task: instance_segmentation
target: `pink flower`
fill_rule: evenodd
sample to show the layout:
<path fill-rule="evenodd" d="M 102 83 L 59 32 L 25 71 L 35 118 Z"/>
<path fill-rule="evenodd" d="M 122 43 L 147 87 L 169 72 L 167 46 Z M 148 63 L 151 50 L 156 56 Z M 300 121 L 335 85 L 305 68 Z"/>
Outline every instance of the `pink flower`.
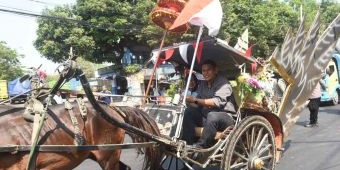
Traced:
<path fill-rule="evenodd" d="M 247 83 L 248 83 L 254 87 L 260 89 L 262 89 L 263 88 L 261 84 L 256 78 L 251 77 L 246 79 Z"/>

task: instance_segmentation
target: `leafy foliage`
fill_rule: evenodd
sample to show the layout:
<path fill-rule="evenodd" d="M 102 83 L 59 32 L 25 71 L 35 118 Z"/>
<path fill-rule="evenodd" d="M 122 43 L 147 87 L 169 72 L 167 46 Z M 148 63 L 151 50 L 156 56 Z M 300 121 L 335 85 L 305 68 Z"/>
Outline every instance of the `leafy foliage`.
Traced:
<path fill-rule="evenodd" d="M 19 59 L 22 57 L 18 55 L 16 51 L 8 47 L 7 46 L 5 42 L 0 41 L 0 79 L 10 81 L 18 77 L 22 76 L 23 71 L 21 65 L 20 67 L 20 63 Z"/>
<path fill-rule="evenodd" d="M 78 23 L 68 20 L 44 18 L 38 19 L 39 27 L 37 31 L 38 38 L 35 40 L 34 45 L 40 53 L 44 55 L 48 59 L 54 62 L 61 62 L 68 58 L 69 49 L 72 47 L 75 49 L 75 53 L 83 57 L 85 57 L 93 51 L 95 45 L 93 37 L 88 36 L 83 27 L 79 27 Z M 56 16 L 54 17 L 77 19 L 74 15 L 72 11 L 72 7 L 68 6 L 60 6 L 51 11 L 47 9 L 42 13 L 45 15 Z"/>
<path fill-rule="evenodd" d="M 54 81 L 55 82 L 59 79 L 59 75 L 47 75 L 46 80 L 46 82 Z"/>
<path fill-rule="evenodd" d="M 67 55 L 69 47 L 74 47 L 76 55 L 84 58 L 89 61 L 97 63 L 106 62 L 111 62 L 119 64 L 123 53 L 123 47 L 129 47 L 138 44 L 146 45 L 145 36 L 140 36 L 140 30 L 148 23 L 148 10 L 150 12 L 155 3 L 150 0 L 134 2 L 125 1 L 99 0 L 97 1 L 89 0 L 78 0 L 76 6 L 59 6 L 52 10 L 45 10 L 44 15 L 55 16 L 62 18 L 71 18 L 72 20 L 44 18 L 38 20 L 39 26 L 38 33 L 38 37 L 35 43 L 36 48 L 46 57 L 56 62 L 62 61 Z"/>
<path fill-rule="evenodd" d="M 177 88 L 178 90 L 179 84 L 177 83 L 172 83 L 171 85 L 170 83 L 169 90 L 168 88 L 166 92 L 167 96 L 168 96 L 172 98 L 173 98 L 178 91 Z"/>
<path fill-rule="evenodd" d="M 249 45 L 256 44 L 253 55 L 255 56 L 264 57 L 269 56 L 274 48 L 283 41 L 285 34 L 289 27 L 297 27 L 295 26 L 297 19 L 297 13 L 290 7 L 286 5 L 282 2 L 276 1 L 248 0 L 232 0 L 230 1 L 224 1 L 223 6 L 224 12 L 224 18 L 221 31 L 219 37 L 222 37 L 228 40 L 231 45 L 236 44 L 238 37 L 242 34 L 244 30 L 248 28 L 249 34 Z"/>
<path fill-rule="evenodd" d="M 132 74 L 137 72 L 141 70 L 141 66 L 138 64 L 129 64 L 131 65 L 126 65 L 128 66 L 124 67 L 124 72 L 127 74 Z"/>

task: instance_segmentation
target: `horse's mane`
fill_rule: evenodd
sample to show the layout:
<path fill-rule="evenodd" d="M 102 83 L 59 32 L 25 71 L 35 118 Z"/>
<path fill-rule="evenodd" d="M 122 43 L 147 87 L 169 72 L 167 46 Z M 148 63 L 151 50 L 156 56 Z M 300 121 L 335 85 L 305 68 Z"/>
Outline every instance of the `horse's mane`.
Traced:
<path fill-rule="evenodd" d="M 160 132 L 156 123 L 152 117 L 150 116 L 145 112 L 137 108 L 122 106 L 123 107 L 119 107 L 126 115 L 125 121 L 131 125 L 137 127 L 155 135 L 160 136 Z M 157 169 L 161 160 L 162 155 L 159 147 L 147 147 L 142 149 L 145 153 L 146 157 L 144 160 L 144 168 L 152 170 Z M 133 142 L 148 142 L 149 140 L 136 134 L 127 133 L 131 136 Z"/>

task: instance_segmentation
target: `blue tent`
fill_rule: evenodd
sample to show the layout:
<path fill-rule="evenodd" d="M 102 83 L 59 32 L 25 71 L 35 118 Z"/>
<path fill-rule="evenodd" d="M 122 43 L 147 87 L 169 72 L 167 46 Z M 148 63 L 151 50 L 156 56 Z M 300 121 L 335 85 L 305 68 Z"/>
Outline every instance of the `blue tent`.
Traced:
<path fill-rule="evenodd" d="M 9 96 L 13 96 L 24 93 L 31 90 L 31 84 L 29 80 L 27 80 L 21 83 L 19 80 L 19 78 L 17 78 L 9 82 L 8 83 L 8 90 Z"/>

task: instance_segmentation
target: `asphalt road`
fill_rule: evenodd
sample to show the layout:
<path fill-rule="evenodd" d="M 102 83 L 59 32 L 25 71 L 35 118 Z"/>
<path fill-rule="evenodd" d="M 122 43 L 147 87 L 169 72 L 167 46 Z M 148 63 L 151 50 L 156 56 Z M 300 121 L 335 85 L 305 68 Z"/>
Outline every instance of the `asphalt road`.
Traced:
<path fill-rule="evenodd" d="M 302 115 L 293 130 L 292 133 L 285 142 L 285 151 L 283 156 L 280 162 L 277 167 L 277 170 L 339 170 L 340 168 L 340 122 L 340 105 L 335 106 L 321 107 L 319 113 L 319 128 L 307 128 L 303 127 L 303 126 L 309 118 L 308 112 Z"/>
<path fill-rule="evenodd" d="M 309 120 L 309 114 L 308 109 L 303 113 L 293 129 L 292 133 L 285 141 L 285 150 L 280 161 L 276 166 L 276 170 L 339 170 L 340 168 L 340 105 L 335 106 L 325 106 L 320 108 L 319 117 L 319 127 L 315 128 L 306 128 L 302 126 Z M 130 166 L 131 166 L 132 170 L 141 170 L 142 164 L 142 157 L 136 158 L 135 150 L 130 149 L 128 150 L 124 150 L 121 160 Z M 74 170 L 101 170 L 97 163 L 91 160 L 86 160 Z M 209 168 L 209 170 L 218 170 L 218 168 Z"/>

